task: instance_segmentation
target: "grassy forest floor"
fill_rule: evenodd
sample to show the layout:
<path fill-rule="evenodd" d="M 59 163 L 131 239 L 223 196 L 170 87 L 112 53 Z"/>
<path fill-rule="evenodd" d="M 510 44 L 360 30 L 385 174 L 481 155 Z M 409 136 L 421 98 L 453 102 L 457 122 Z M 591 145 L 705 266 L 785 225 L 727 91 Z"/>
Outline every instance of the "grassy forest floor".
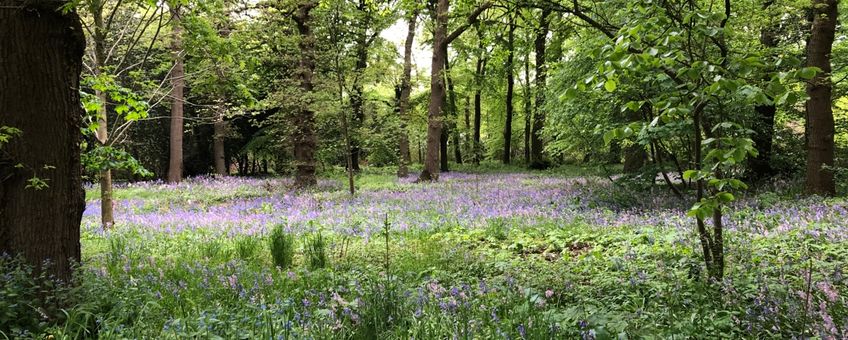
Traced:
<path fill-rule="evenodd" d="M 589 338 L 731 338 L 848 337 L 848 201 L 841 199 L 800 198 L 787 182 L 741 198 L 726 218 L 727 273 L 724 282 L 710 284 L 704 277 L 693 219 L 686 216 L 687 205 L 659 187 L 635 189 L 612 184 L 602 176 L 575 176 L 581 170 L 543 173 L 447 173 L 438 184 L 417 184 L 397 179 L 388 172 L 364 173 L 356 179 L 360 190 L 351 200 L 341 175 L 321 180 L 316 191 L 292 193 L 289 179 L 199 178 L 176 185 L 151 182 L 124 185 L 116 190 L 118 225 L 105 233 L 99 225 L 99 201 L 94 186 L 87 190 L 87 209 L 83 220 L 81 284 L 68 293 L 76 301 L 61 324 L 41 324 L 42 332 L 59 337 L 148 338 L 303 338 L 370 339 L 505 338 L 510 339 Z"/>

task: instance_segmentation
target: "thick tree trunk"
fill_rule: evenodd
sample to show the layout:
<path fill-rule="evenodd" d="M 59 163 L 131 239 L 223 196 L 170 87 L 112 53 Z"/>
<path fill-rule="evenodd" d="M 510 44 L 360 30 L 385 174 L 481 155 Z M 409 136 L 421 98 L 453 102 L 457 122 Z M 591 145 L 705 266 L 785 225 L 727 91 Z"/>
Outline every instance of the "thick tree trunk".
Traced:
<path fill-rule="evenodd" d="M 548 162 L 543 156 L 544 142 L 542 136 L 542 131 L 544 127 L 546 116 L 544 105 L 546 101 L 547 63 L 546 62 L 546 40 L 549 29 L 549 24 L 548 17 L 552 12 L 546 8 L 541 14 L 539 31 L 538 29 L 534 43 L 536 57 L 536 101 L 531 136 L 531 159 L 530 168 L 542 169 L 548 167 Z"/>
<path fill-rule="evenodd" d="M 408 166 L 411 162 L 411 159 L 407 126 L 409 115 L 411 88 L 412 50 L 416 28 L 418 12 L 416 9 L 408 16 L 408 31 L 404 46 L 404 66 L 401 84 L 401 91 L 399 103 L 400 137 L 400 159 L 398 173 L 398 177 L 408 177 Z"/>
<path fill-rule="evenodd" d="M 315 150 L 317 146 L 317 138 L 314 127 L 315 121 L 315 114 L 312 107 L 313 81 L 313 75 L 315 67 L 315 38 L 311 29 L 310 11 L 317 6 L 317 1 L 310 0 L 300 3 L 294 17 L 300 37 L 299 45 L 301 53 L 298 75 L 303 96 L 299 101 L 299 107 L 294 117 L 294 126 L 292 139 L 294 143 L 295 173 L 295 188 L 306 188 L 315 186 L 317 182 L 315 175 Z"/>
<path fill-rule="evenodd" d="M 35 1 L 24 3 L 18 1 L 0 0 L 0 113 L 0 125 L 19 129 L 22 133 L 0 149 L 0 253 L 23 256 L 30 264 L 49 271 L 59 279 L 68 280 L 72 277 L 72 263 L 80 261 L 80 224 L 84 206 L 80 158 L 81 125 L 82 109 L 79 95 L 80 77 L 85 40 L 79 19 L 74 12 L 63 14 L 56 9 L 63 4 L 53 1 Z M 47 187 L 42 189 L 28 188 L 28 180 L 34 176 L 46 181 Z M 40 267 L 47 261 L 51 262 L 50 267 Z"/>
<path fill-rule="evenodd" d="M 485 2 L 472 12 L 468 18 L 468 22 L 454 31 L 449 36 L 447 31 L 449 8 L 449 0 L 438 0 L 436 7 L 436 16 L 433 43 L 433 52 L 431 64 L 431 90 L 428 111 L 428 126 L 426 156 L 423 170 L 419 177 L 418 181 L 433 181 L 439 178 L 439 148 L 442 131 L 443 119 L 442 111 L 445 105 L 446 95 L 445 80 L 443 76 L 449 43 L 463 33 L 472 24 L 477 23 L 477 17 L 486 9 L 491 7 L 491 3 Z"/>
<path fill-rule="evenodd" d="M 514 111 L 513 99 L 514 95 L 514 55 L 515 33 L 516 27 L 514 23 L 514 17 L 510 15 L 509 22 L 509 27 L 507 45 L 506 47 L 508 51 L 506 65 L 507 81 L 506 104 L 506 113 L 503 136 L 504 140 L 504 147 L 502 160 L 504 164 L 511 164 L 511 154 L 512 126 Z"/>
<path fill-rule="evenodd" d="M 227 133 L 227 129 L 225 119 L 226 106 L 222 101 L 219 105 L 215 118 L 214 125 L 213 148 L 213 155 L 216 175 L 223 176 L 227 176 L 228 172 L 226 162 L 225 141 Z"/>
<path fill-rule="evenodd" d="M 449 5 L 449 0 L 438 0 L 436 8 L 436 16 L 433 40 L 433 48 L 431 64 L 431 71 L 430 100 L 428 110 L 428 124 L 426 150 L 423 170 L 419 177 L 419 181 L 431 181 L 438 180 L 439 176 L 440 141 L 442 134 L 443 119 L 442 114 L 446 99 L 445 86 L 443 74 L 447 52 L 446 46 Z"/>
<path fill-rule="evenodd" d="M 806 104 L 807 115 L 807 158 L 806 191 L 810 194 L 829 196 L 835 195 L 835 187 L 833 171 L 826 168 L 834 165 L 834 135 L 835 131 L 832 107 L 831 53 L 834 40 L 837 20 L 837 0 L 813 0 L 814 19 L 812 24 L 810 40 L 807 46 L 807 65 L 822 70 L 809 83 L 807 87 L 808 100 Z"/>
<path fill-rule="evenodd" d="M 171 81 L 172 85 L 171 98 L 172 102 L 171 107 L 170 142 L 170 152 L 168 176 L 168 182 L 173 183 L 181 182 L 183 171 L 183 140 L 184 118 L 184 103 L 185 73 L 182 51 L 183 49 L 181 20 L 180 15 L 180 8 L 176 6 L 171 8 L 172 20 L 172 43 L 171 47 L 174 65 L 171 75 Z"/>

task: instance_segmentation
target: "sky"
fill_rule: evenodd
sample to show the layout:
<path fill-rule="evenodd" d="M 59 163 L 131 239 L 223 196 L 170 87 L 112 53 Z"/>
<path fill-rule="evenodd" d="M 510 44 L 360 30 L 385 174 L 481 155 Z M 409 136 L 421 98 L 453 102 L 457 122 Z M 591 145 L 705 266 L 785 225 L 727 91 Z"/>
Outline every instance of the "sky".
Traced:
<path fill-rule="evenodd" d="M 414 66 L 413 77 L 415 77 L 416 70 L 423 76 L 429 75 L 432 55 L 432 48 L 425 44 L 420 44 L 420 39 L 423 35 L 423 25 L 417 25 L 416 38 L 413 45 L 413 49 L 412 62 Z M 380 34 L 382 38 L 393 43 L 396 47 L 400 58 L 399 63 L 403 62 L 404 45 L 408 29 L 408 24 L 406 20 L 400 19 Z"/>

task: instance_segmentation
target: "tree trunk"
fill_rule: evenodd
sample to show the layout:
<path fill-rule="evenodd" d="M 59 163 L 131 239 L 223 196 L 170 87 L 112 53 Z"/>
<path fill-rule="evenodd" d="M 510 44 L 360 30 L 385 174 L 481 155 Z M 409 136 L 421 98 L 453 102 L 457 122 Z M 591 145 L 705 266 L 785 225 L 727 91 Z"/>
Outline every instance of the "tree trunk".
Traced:
<path fill-rule="evenodd" d="M 106 30 L 103 18 L 104 2 L 96 1 L 92 1 L 89 7 L 94 23 L 94 36 L 92 37 L 94 44 L 94 64 L 93 68 L 96 76 L 102 76 L 105 72 L 104 70 L 106 62 Z M 100 172 L 99 177 L 99 181 L 101 196 L 101 224 L 104 230 L 110 228 L 114 223 L 114 214 L 112 194 L 113 190 L 111 170 L 108 169 Z M 98 110 L 96 137 L 98 142 L 103 146 L 107 146 L 109 141 L 108 124 L 108 104 L 109 98 L 106 92 L 99 90 L 95 90 L 95 94 L 101 104 Z"/>
<path fill-rule="evenodd" d="M 408 166 L 411 162 L 408 131 L 407 130 L 407 125 L 409 118 L 409 113 L 411 89 L 412 50 L 416 28 L 418 11 L 414 9 L 408 18 L 408 31 L 404 46 L 404 66 L 401 84 L 401 91 L 399 103 L 400 137 L 400 159 L 398 173 L 398 177 L 408 177 Z"/>
<path fill-rule="evenodd" d="M 644 166 L 648 155 L 643 146 L 638 144 L 634 144 L 625 148 L 624 154 L 623 173 L 632 174 L 639 172 Z M 628 122 L 636 122 L 642 119 L 642 116 L 639 111 L 633 110 L 629 110 L 626 118 Z M 642 108 L 644 114 L 649 116 L 652 109 L 649 105 Z"/>
<path fill-rule="evenodd" d="M 536 55 L 536 92 L 535 115 L 534 114 L 531 136 L 531 157 L 530 168 L 541 169 L 548 167 L 548 163 L 543 154 L 544 144 L 542 136 L 542 131 L 544 127 L 546 114 L 544 106 L 546 101 L 546 87 L 547 75 L 546 52 L 546 40 L 549 29 L 549 24 L 548 17 L 551 13 L 549 9 L 544 9 L 541 14 L 540 21 L 540 26 L 535 39 L 534 44 Z"/>
<path fill-rule="evenodd" d="M 524 72 L 525 78 L 523 89 L 524 95 L 523 97 L 524 105 L 524 160 L 525 165 L 530 163 L 530 142 L 532 115 L 532 97 L 530 85 L 530 52 L 528 48 L 525 54 L 524 59 Z"/>
<path fill-rule="evenodd" d="M 362 18 L 361 26 L 356 38 L 355 52 L 356 58 L 354 68 L 354 80 L 350 97 L 350 101 L 352 116 L 350 127 L 352 131 L 359 131 L 360 128 L 365 118 L 364 111 L 364 86 L 362 82 L 363 75 L 367 67 L 368 55 L 368 41 L 367 30 L 370 23 L 370 13 L 367 9 L 365 0 L 360 0 L 357 9 Z M 351 134 L 350 138 L 352 170 L 356 172 L 360 171 L 360 159 L 361 151 L 360 142 L 358 134 Z"/>
<path fill-rule="evenodd" d="M 514 110 L 513 100 L 514 90 L 514 49 L 516 25 L 514 23 L 514 18 L 511 14 L 509 18 L 509 28 L 507 44 L 506 48 L 508 52 L 506 64 L 507 81 L 506 104 L 506 113 L 503 136 L 504 140 L 504 147 L 502 160 L 504 164 L 511 164 L 511 158 L 512 125 Z"/>
<path fill-rule="evenodd" d="M 449 136 L 453 135 L 454 143 L 454 159 L 456 163 L 462 163 L 461 154 L 458 148 L 460 147 L 459 140 L 459 131 L 456 124 L 458 113 L 456 101 L 456 95 L 451 72 L 451 67 L 449 55 L 446 55 L 445 74 L 448 93 L 448 108 L 445 110 L 448 121 L 443 127 L 443 135 L 441 148 L 441 171 L 445 172 L 449 171 L 448 154 L 448 150 Z"/>
<path fill-rule="evenodd" d="M 454 155 L 454 161 L 458 164 L 462 164 L 461 143 L 460 130 L 458 124 L 458 107 L 456 101 L 456 93 L 451 72 L 451 65 L 449 60 L 449 56 L 446 56 L 446 79 L 448 88 L 449 110 L 450 123 L 448 124 L 450 133 L 453 139 Z M 446 161 L 444 165 L 443 171 L 448 171 Z"/>
<path fill-rule="evenodd" d="M 293 17 L 296 23 L 300 38 L 299 45 L 301 53 L 298 75 L 303 96 L 299 101 L 299 107 L 294 117 L 294 129 L 292 138 L 294 142 L 295 174 L 295 188 L 306 188 L 315 186 L 317 182 L 315 175 L 315 150 L 317 146 L 317 138 L 314 127 L 315 121 L 315 114 L 312 105 L 313 84 L 312 80 L 315 67 L 315 53 L 314 49 L 315 39 L 311 27 L 310 11 L 317 6 L 317 1 L 300 2 Z"/>
<path fill-rule="evenodd" d="M 776 107 L 773 103 L 769 105 L 759 105 L 754 108 L 756 113 L 752 138 L 758 151 L 757 157 L 748 157 L 748 164 L 750 171 L 750 178 L 754 180 L 759 180 L 770 176 L 775 172 L 771 165 L 771 158 L 773 145 L 774 123 L 776 112 Z M 777 47 L 778 41 L 776 35 L 780 25 L 772 24 L 763 29 L 760 34 L 760 42 L 765 49 L 768 55 L 773 54 L 772 50 Z M 767 0 L 763 2 L 762 9 L 766 10 L 773 4 L 774 0 Z"/>
<path fill-rule="evenodd" d="M 431 71 L 430 100 L 428 110 L 428 125 L 426 150 L 423 170 L 419 177 L 419 181 L 431 181 L 438 180 L 439 176 L 440 141 L 442 134 L 443 119 L 442 114 L 446 99 L 445 86 L 443 74 L 447 52 L 446 45 L 448 20 L 449 0 L 437 0 L 436 11 L 436 16 L 433 40 L 433 48 L 431 64 Z"/>
<path fill-rule="evenodd" d="M 448 147 L 448 143 L 449 135 L 447 127 L 444 125 L 440 135 L 439 146 L 439 151 L 440 155 L 439 159 L 440 163 L 440 172 L 450 172 L 449 166 Z"/>
<path fill-rule="evenodd" d="M 479 45 L 481 55 L 478 57 L 475 74 L 476 82 L 476 86 L 474 96 L 474 117 L 473 146 L 473 160 L 474 164 L 479 164 L 482 159 L 481 129 L 482 117 L 482 87 L 483 85 L 487 60 L 482 51 L 483 47 L 482 36 Z"/>
<path fill-rule="evenodd" d="M 477 23 L 477 17 L 486 9 L 492 6 L 490 2 L 485 2 L 472 12 L 464 25 L 458 28 L 449 35 L 447 31 L 449 8 L 449 0 L 437 0 L 436 9 L 436 15 L 431 66 L 431 90 L 428 111 L 428 126 L 426 156 L 423 170 L 419 177 L 418 181 L 434 181 L 439 179 L 439 148 L 443 122 L 442 111 L 445 105 L 446 95 L 445 80 L 443 76 L 447 55 L 447 50 L 449 43 L 463 33 L 472 24 Z"/>
<path fill-rule="evenodd" d="M 182 30 L 179 5 L 171 8 L 172 22 L 172 45 L 171 47 L 174 65 L 171 75 L 172 90 L 171 95 L 172 104 L 171 109 L 170 140 L 170 157 L 168 175 L 168 182 L 173 183 L 181 182 L 183 171 L 183 140 L 184 118 L 184 102 L 185 72 L 182 53 L 183 48 L 182 35 Z"/>
<path fill-rule="evenodd" d="M 72 275 L 72 263 L 80 261 L 80 226 L 84 203 L 84 194 L 81 182 L 80 150 L 82 109 L 79 92 L 85 40 L 79 19 L 74 12 L 63 14 L 56 9 L 63 4 L 53 1 L 34 1 L 27 4 L 12 0 L 0 0 L 0 113 L 0 125 L 19 129 L 22 133 L 0 149 L 0 253 L 22 256 L 27 262 L 63 280 L 69 280 Z M 34 175 L 45 181 L 48 187 L 42 189 L 28 188 L 28 182 Z M 41 267 L 48 260 L 52 263 L 49 267 Z"/>
<path fill-rule="evenodd" d="M 813 0 L 813 8 L 814 16 L 811 32 L 810 40 L 807 47 L 807 66 L 816 67 L 821 70 L 809 83 L 807 87 L 808 100 L 806 104 L 808 133 L 807 148 L 806 191 L 810 194 L 829 196 L 835 195 L 835 187 L 833 171 L 825 167 L 832 167 L 834 162 L 834 135 L 835 131 L 832 107 L 831 53 L 834 40 L 837 20 L 837 0 Z"/>
<path fill-rule="evenodd" d="M 227 176 L 228 174 L 226 164 L 225 141 L 227 133 L 225 118 L 226 107 L 223 102 L 219 104 L 218 111 L 216 114 L 214 124 L 213 151 L 213 155 L 215 167 L 215 173 L 220 176 Z"/>

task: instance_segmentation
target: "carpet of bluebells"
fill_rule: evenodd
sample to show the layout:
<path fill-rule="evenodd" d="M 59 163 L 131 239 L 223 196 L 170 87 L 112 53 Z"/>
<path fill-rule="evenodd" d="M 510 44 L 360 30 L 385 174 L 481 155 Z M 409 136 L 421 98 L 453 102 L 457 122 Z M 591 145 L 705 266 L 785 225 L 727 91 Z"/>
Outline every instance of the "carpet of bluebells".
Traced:
<path fill-rule="evenodd" d="M 438 183 L 420 184 L 379 174 L 364 174 L 357 179 L 361 190 L 352 198 L 341 180 L 323 179 L 314 191 L 293 192 L 290 179 L 198 178 L 174 185 L 156 182 L 126 184 L 116 189 L 116 224 L 106 231 L 99 222 L 100 204 L 95 187 L 89 189 L 82 234 L 83 260 L 77 284 L 63 288 L 73 307 L 56 311 L 7 302 L 9 312 L 0 316 L 0 337 L 204 338 L 337 339 L 489 339 L 598 339 L 723 337 L 848 339 L 848 200 L 801 197 L 790 183 L 777 183 L 742 196 L 726 214 L 727 274 L 722 282 L 709 281 L 703 271 L 693 220 L 685 215 L 689 205 L 660 187 L 636 189 L 596 177 L 533 173 L 498 174 L 448 173 Z M 277 228 L 294 239 L 293 264 L 285 269 L 275 266 L 269 236 Z M 26 296 L 26 276 L 12 271 L 0 285 L 2 292 Z M 0 265 L 6 269 L 20 266 L 14 259 L 0 258 Z"/>

